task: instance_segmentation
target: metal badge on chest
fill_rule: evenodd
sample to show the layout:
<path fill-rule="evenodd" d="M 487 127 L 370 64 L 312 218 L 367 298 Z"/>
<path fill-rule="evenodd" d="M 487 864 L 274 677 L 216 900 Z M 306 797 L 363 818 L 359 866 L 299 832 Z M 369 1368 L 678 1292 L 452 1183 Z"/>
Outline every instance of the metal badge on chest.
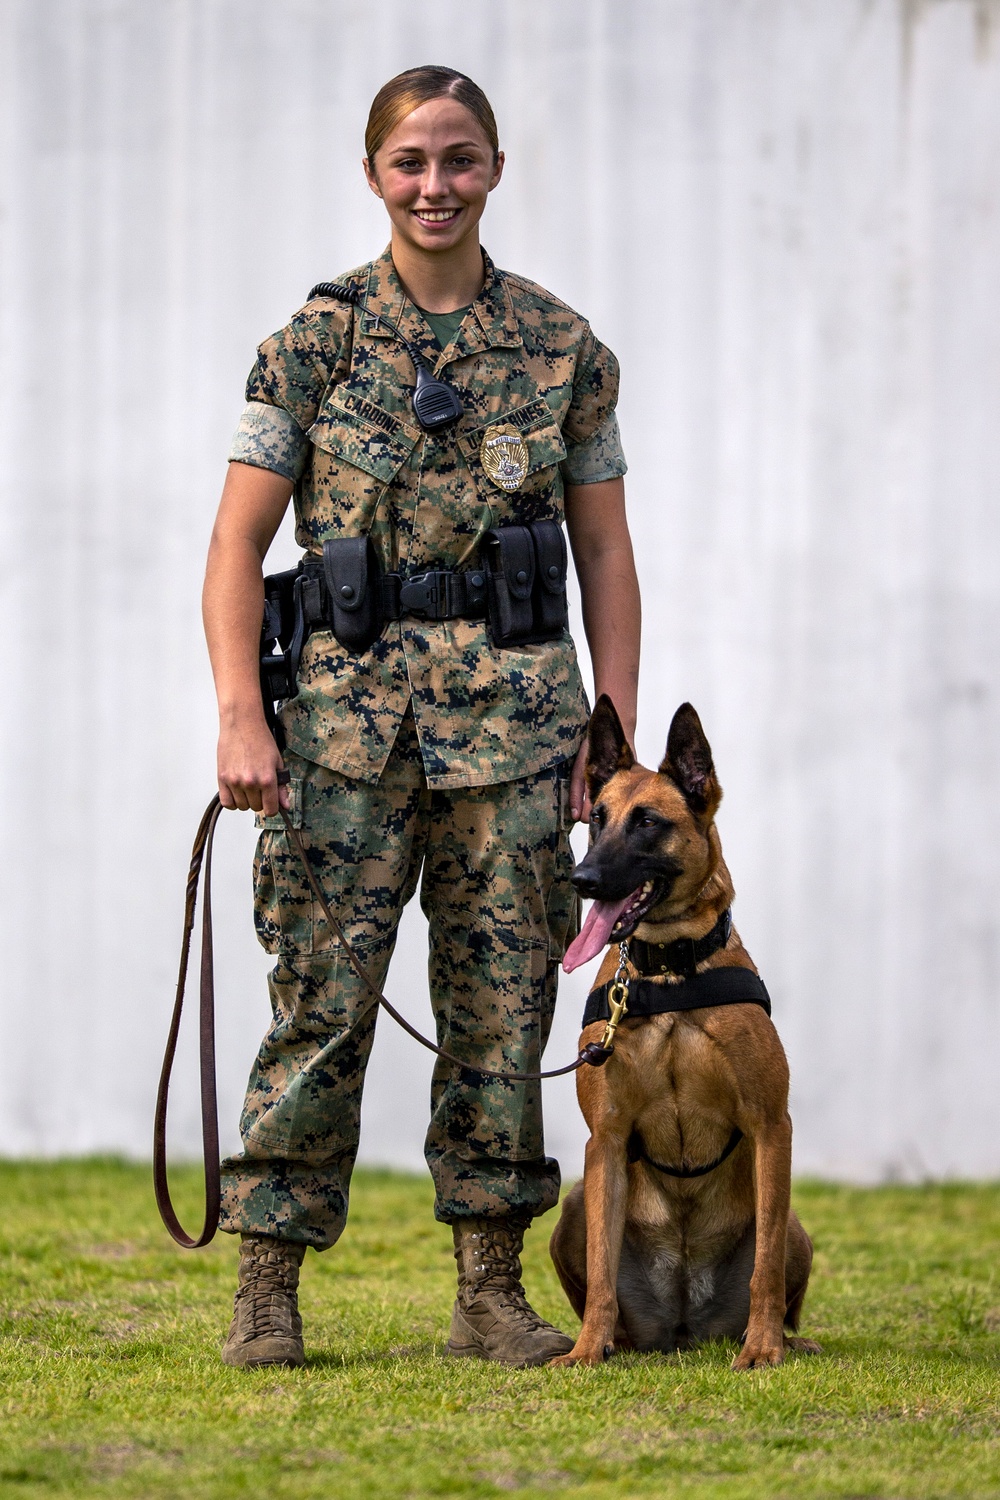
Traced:
<path fill-rule="evenodd" d="M 516 492 L 521 486 L 528 473 L 529 455 L 527 444 L 511 424 L 503 424 L 488 428 L 483 438 L 480 450 L 481 461 L 488 477 L 496 486 L 510 493 Z"/>

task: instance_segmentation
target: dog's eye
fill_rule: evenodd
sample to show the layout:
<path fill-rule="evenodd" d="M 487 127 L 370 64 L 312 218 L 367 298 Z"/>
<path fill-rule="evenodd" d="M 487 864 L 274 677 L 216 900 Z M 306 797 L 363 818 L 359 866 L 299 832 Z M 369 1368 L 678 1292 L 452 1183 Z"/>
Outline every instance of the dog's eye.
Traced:
<path fill-rule="evenodd" d="M 596 827 L 602 826 L 605 820 L 605 811 L 603 807 L 599 806 L 593 809 L 591 813 L 590 820 L 591 826 Z"/>

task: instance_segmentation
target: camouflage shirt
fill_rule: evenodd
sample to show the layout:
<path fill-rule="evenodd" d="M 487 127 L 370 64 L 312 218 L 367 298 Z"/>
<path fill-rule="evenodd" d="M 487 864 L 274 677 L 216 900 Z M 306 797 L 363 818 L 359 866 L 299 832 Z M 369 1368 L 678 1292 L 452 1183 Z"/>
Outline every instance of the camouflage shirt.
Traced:
<path fill-rule="evenodd" d="M 588 452 L 588 480 L 623 472 L 614 413 L 618 387 L 617 361 L 580 316 L 530 281 L 496 270 L 485 255 L 486 282 L 448 348 L 441 350 L 427 323 L 402 291 L 388 249 L 379 259 L 336 279 L 357 285 L 364 295 L 364 312 L 326 297 L 312 300 L 261 347 L 246 388 L 257 463 L 295 477 L 296 540 L 315 556 L 328 538 L 370 534 L 384 569 L 405 573 L 468 566 L 486 529 L 545 517 L 563 522 L 563 471 L 573 453 Z M 311 761 L 367 782 L 379 777 L 411 700 L 427 783 L 433 787 L 480 786 L 527 776 L 576 753 L 589 711 L 572 638 L 510 649 L 492 647 L 482 620 L 389 622 L 370 650 L 355 655 L 327 632 L 313 632 L 302 655 L 298 694 L 281 711 L 289 747 Z M 458 391 L 465 412 L 457 424 L 437 433 L 423 432 L 411 411 L 414 369 L 404 346 L 374 320 L 374 314 L 395 326 Z M 519 490 L 509 493 L 490 482 L 480 459 L 480 445 L 489 426 L 511 423 L 528 447 L 530 469 Z"/>

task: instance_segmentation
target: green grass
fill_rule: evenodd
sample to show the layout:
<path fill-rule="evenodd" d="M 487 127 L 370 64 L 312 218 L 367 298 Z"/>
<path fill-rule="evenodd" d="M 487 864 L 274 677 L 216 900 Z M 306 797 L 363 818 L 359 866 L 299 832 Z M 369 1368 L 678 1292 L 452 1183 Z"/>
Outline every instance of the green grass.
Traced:
<path fill-rule="evenodd" d="M 1000 1285 L 993 1277 L 1000 1227 L 1000 1185 L 861 1190 L 799 1183 L 795 1203 L 818 1248 L 803 1330 L 823 1341 L 823 1357 L 792 1359 L 777 1371 L 731 1374 L 732 1347 L 714 1347 L 673 1357 L 624 1356 L 596 1370 L 514 1372 L 486 1364 L 441 1360 L 453 1292 L 450 1235 L 432 1220 L 429 1182 L 392 1173 L 358 1172 L 348 1232 L 335 1251 L 305 1260 L 302 1297 L 310 1364 L 304 1371 L 233 1371 L 220 1364 L 217 1349 L 228 1319 L 237 1247 L 227 1236 L 196 1254 L 174 1250 L 154 1215 L 147 1171 L 112 1161 L 0 1165 L 0 1334 L 0 1496 L 191 1497 L 391 1497 L 567 1494 L 582 1497 L 676 1496 L 733 1500 L 766 1497 L 1000 1496 Z M 540 1312 L 576 1331 L 546 1255 L 547 1224 L 529 1236 L 525 1281 Z M 182 1171 L 177 1192 L 187 1222 L 197 1219 L 199 1180 Z"/>

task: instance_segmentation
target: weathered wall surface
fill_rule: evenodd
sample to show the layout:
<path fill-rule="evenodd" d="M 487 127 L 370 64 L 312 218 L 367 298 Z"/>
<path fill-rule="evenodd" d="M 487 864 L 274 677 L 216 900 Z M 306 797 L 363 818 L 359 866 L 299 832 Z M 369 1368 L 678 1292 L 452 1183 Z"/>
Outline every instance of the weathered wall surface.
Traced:
<path fill-rule="evenodd" d="M 798 1169 L 854 1177 L 1000 1173 L 998 983 L 1000 968 L 997 654 L 1000 451 L 1000 7 L 991 0 L 425 0 L 163 0 L 5 0 L 0 9 L 0 424 L 2 456 L 5 819 L 2 1140 L 5 1153 L 148 1149 L 151 1098 L 169 1006 L 187 848 L 212 783 L 214 707 L 198 617 L 199 573 L 254 343 L 285 320 L 313 282 L 378 252 L 387 231 L 358 167 L 367 102 L 385 77 L 418 61 L 445 61 L 473 73 L 494 99 L 509 162 L 483 232 L 497 262 L 533 276 L 585 311 L 623 360 L 622 422 L 646 619 L 640 751 L 657 757 L 673 706 L 690 697 L 703 715 L 727 792 L 721 823 L 738 890 L 738 922 L 769 984 L 793 1068 Z M 267 1006 L 248 910 L 251 828 L 233 816 L 223 830 L 219 886 L 222 1104 L 228 1139 Z M 419 1161 L 429 1062 L 383 1026 L 365 1101 L 368 1159 Z M 414 1019 L 427 1021 L 420 917 L 408 915 L 390 986 Z M 550 1139 L 570 1173 L 579 1170 L 582 1132 L 569 1085 L 549 1094 Z M 565 984 L 550 1059 L 571 1054 L 587 975 Z M 194 1147 L 196 1090 L 192 1072 L 176 1088 L 175 1140 Z"/>

